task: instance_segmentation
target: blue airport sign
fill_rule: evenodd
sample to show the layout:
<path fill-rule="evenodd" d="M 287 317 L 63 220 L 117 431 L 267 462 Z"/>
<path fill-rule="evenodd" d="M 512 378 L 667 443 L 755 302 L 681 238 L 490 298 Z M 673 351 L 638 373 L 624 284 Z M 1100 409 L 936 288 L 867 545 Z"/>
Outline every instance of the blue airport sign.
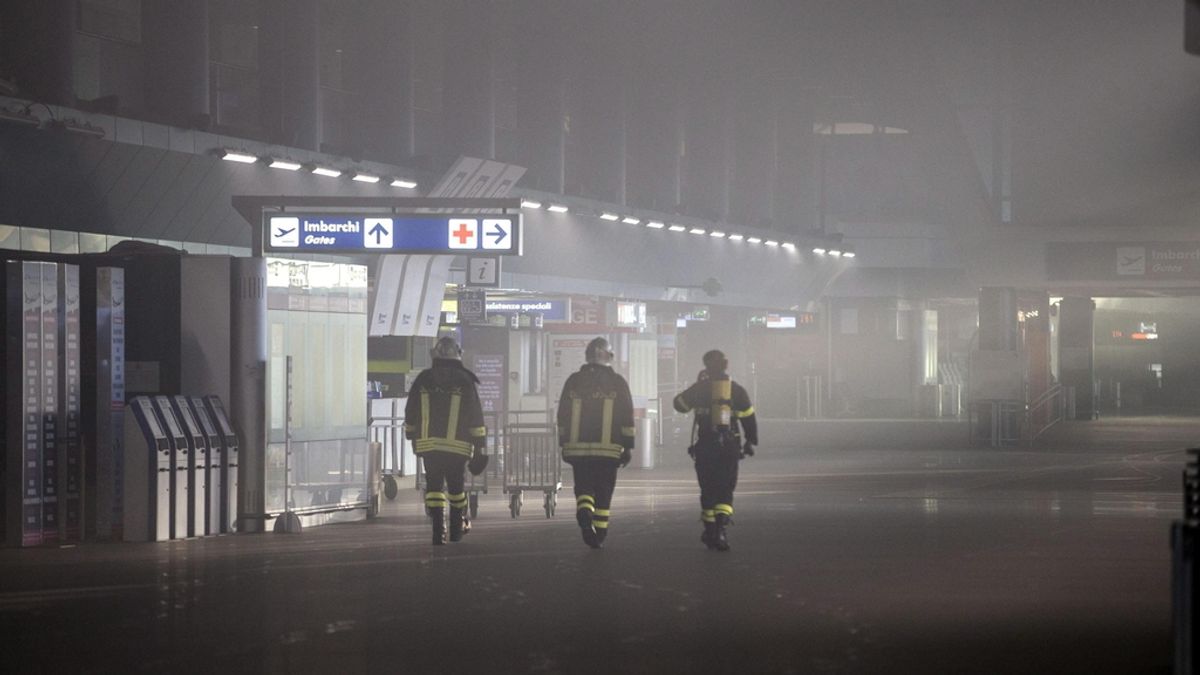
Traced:
<path fill-rule="evenodd" d="M 342 253 L 434 253 L 460 255 L 521 255 L 521 221 L 519 215 L 484 214 L 286 214 L 266 216 L 267 233 L 264 250 L 273 252 Z"/>

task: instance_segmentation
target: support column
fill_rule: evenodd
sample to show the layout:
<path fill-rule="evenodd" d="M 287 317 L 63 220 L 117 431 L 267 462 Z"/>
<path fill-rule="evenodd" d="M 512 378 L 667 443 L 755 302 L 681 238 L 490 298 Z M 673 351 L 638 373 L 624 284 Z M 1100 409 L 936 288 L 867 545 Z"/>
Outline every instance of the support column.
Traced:
<path fill-rule="evenodd" d="M 190 128 L 205 128 L 210 110 L 209 17 L 207 0 L 178 0 L 170 3 L 146 3 L 143 7 L 143 43 L 145 51 L 145 97 L 147 112 L 154 118 L 172 125 Z"/>
<path fill-rule="evenodd" d="M 1096 418 L 1096 403 L 1094 393 L 1094 320 L 1095 302 L 1089 297 L 1068 297 L 1063 299 L 1059 307 L 1059 379 L 1063 387 L 1074 387 L 1076 420 L 1091 420 Z"/>
<path fill-rule="evenodd" d="M 1017 292 L 1011 288 L 985 287 L 980 290 L 979 301 L 979 350 L 1016 351 L 1019 346 L 1019 332 L 1017 312 Z"/>
<path fill-rule="evenodd" d="M 240 440 L 237 529 L 243 533 L 265 532 L 265 486 L 266 454 L 268 438 L 266 399 L 266 369 L 268 354 L 267 332 L 266 263 L 264 258 L 233 258 L 231 277 L 230 410 Z"/>

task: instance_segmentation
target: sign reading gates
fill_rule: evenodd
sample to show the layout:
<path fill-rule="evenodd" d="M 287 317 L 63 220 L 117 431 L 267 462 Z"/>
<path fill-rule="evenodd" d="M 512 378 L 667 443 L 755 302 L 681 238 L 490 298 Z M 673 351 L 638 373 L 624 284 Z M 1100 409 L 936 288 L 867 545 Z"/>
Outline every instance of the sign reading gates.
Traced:
<path fill-rule="evenodd" d="M 1130 243 L 1078 242 L 1054 242 L 1047 245 L 1048 278 L 1052 280 L 1071 281 L 1196 281 L 1200 280 L 1200 242 L 1152 242 Z"/>
<path fill-rule="evenodd" d="M 382 253 L 440 253 L 470 255 L 522 255 L 520 215 L 465 216 L 460 214 L 398 214 L 390 215 L 335 214 L 289 214 L 273 215 L 266 218 L 267 233 L 265 247 L 269 252 Z"/>

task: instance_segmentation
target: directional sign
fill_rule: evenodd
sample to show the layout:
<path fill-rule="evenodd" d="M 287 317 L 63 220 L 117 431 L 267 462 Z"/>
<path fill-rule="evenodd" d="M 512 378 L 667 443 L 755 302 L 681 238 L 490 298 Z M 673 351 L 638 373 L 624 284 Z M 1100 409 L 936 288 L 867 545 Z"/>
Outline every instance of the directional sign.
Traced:
<path fill-rule="evenodd" d="M 482 222 L 482 244 L 484 249 L 493 250 L 507 250 L 511 242 L 512 221 L 507 219 L 500 219 L 484 218 Z"/>
<path fill-rule="evenodd" d="M 365 218 L 364 223 L 364 247 L 375 249 L 391 249 L 393 245 L 393 238 L 394 224 L 392 218 Z"/>
<path fill-rule="evenodd" d="M 288 214 L 266 216 L 266 250 L 273 252 L 346 253 L 437 253 L 461 255 L 522 255 L 520 215 L 410 214 L 394 214 L 389 217 L 373 214 L 328 213 L 322 214 Z"/>

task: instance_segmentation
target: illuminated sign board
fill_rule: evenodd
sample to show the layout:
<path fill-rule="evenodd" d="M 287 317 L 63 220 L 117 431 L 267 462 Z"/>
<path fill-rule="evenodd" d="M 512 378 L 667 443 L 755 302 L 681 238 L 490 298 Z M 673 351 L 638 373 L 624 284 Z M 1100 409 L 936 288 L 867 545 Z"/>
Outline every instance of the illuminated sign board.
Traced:
<path fill-rule="evenodd" d="M 750 316 L 750 326 L 764 327 L 770 329 L 791 329 L 815 327 L 817 323 L 816 314 L 811 312 L 802 312 L 795 314 L 770 313 Z"/>
<path fill-rule="evenodd" d="M 541 314 L 544 321 L 557 322 L 563 322 L 568 321 L 569 313 L 569 302 L 564 299 L 532 299 L 510 300 L 489 299 L 486 303 L 486 315 L 496 315 L 530 314 L 532 313 Z"/>
<path fill-rule="evenodd" d="M 378 254 L 393 253 L 435 253 L 457 255 L 522 255 L 520 215 L 406 214 L 348 214 L 344 213 L 300 214 L 288 213 L 268 216 L 265 249 L 271 252 L 344 253 Z"/>

